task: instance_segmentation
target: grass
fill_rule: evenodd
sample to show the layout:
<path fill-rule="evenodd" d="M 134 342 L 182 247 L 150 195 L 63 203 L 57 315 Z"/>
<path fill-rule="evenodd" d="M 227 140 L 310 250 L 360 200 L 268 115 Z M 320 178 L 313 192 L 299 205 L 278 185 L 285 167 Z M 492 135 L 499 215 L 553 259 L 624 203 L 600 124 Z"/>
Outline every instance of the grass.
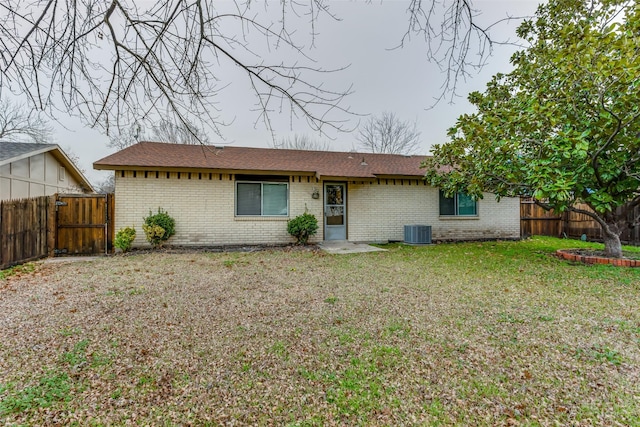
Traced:
<path fill-rule="evenodd" d="M 91 263 L 47 265 L 35 264 L 34 270 L 11 277 L 0 291 L 0 337 L 0 423 L 33 425 L 77 422 L 81 425 L 167 424 L 320 426 L 325 425 L 555 425 L 640 425 L 640 311 L 640 269 L 571 264 L 551 256 L 558 248 L 595 247 L 589 243 L 536 237 L 527 241 L 449 244 L 426 246 L 385 245 L 386 252 L 346 255 L 297 250 L 226 254 L 222 253 L 148 254 L 97 260 Z"/>
<path fill-rule="evenodd" d="M 10 383 L 0 388 L 3 397 L 0 403 L 0 416 L 36 411 L 40 408 L 47 408 L 57 403 L 69 401 L 70 397 L 70 380 L 67 374 L 55 371 L 50 371 L 43 374 L 37 380 L 35 384 L 27 386 L 21 389 L 17 389 L 14 383 Z"/>
<path fill-rule="evenodd" d="M 0 271 L 0 280 L 6 279 L 11 276 L 19 276 L 23 274 L 27 274 L 33 272 L 35 268 L 35 264 L 31 262 L 11 267 Z"/>

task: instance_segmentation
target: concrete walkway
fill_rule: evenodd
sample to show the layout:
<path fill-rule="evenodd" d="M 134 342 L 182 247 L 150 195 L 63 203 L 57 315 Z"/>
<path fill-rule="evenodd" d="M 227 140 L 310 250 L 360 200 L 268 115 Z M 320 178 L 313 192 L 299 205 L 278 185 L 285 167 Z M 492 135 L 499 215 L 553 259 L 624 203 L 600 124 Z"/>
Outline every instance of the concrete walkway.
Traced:
<path fill-rule="evenodd" d="M 51 257 L 43 259 L 42 262 L 48 264 L 68 263 L 71 262 L 88 262 L 96 260 L 105 256 L 103 255 L 99 256 L 69 256 Z"/>
<path fill-rule="evenodd" d="M 345 240 L 339 241 L 323 241 L 318 244 L 319 248 L 323 250 L 328 253 L 335 254 L 341 254 L 360 253 L 371 252 L 386 251 L 386 249 L 375 247 L 367 244 L 350 242 Z"/>

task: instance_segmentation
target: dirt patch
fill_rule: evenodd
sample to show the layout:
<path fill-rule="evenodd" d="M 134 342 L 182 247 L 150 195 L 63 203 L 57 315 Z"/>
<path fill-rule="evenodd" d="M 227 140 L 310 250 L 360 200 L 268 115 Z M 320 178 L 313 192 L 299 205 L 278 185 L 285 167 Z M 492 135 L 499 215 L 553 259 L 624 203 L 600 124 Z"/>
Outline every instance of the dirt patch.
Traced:
<path fill-rule="evenodd" d="M 205 253 L 244 252 L 249 253 L 253 252 L 270 251 L 299 252 L 311 252 L 320 250 L 318 246 L 314 244 L 303 245 L 281 244 L 263 244 L 259 245 L 231 245 L 209 246 L 196 246 L 192 245 L 186 246 L 163 246 L 159 248 L 134 248 L 130 251 L 126 253 L 118 252 L 116 256 L 130 256 L 155 253 L 172 254 Z"/>

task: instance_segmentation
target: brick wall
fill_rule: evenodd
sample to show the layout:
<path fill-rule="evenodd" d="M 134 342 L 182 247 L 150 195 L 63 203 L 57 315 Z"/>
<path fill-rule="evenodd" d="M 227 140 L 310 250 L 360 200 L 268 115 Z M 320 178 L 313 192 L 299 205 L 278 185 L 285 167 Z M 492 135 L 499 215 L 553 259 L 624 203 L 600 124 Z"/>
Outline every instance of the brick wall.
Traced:
<path fill-rule="evenodd" d="M 286 231 L 288 218 L 270 217 L 235 217 L 235 181 L 229 174 L 190 173 L 181 172 L 179 178 L 177 172 L 158 172 L 150 172 L 138 171 L 125 171 L 124 178 L 119 170 L 116 174 L 116 210 L 115 215 L 116 231 L 124 227 L 133 226 L 138 234 L 133 246 L 143 246 L 147 245 L 142 228 L 143 218 L 148 215 L 150 210 L 155 213 L 159 207 L 167 211 L 176 221 L 176 233 L 168 242 L 174 245 L 203 245 L 285 243 L 291 243 L 295 241 Z M 313 199 L 311 195 L 315 187 L 321 192 L 322 188 L 314 177 L 289 177 L 296 182 L 289 182 L 289 212 L 291 218 L 304 213 L 305 207 L 321 221 L 322 215 L 322 199 Z M 322 240 L 322 227 L 311 242 Z"/>
<path fill-rule="evenodd" d="M 422 180 L 379 179 L 372 182 L 349 182 L 347 194 L 348 206 L 348 238 L 352 241 L 384 241 L 391 240 L 402 241 L 404 237 L 404 225 L 432 225 L 432 238 L 436 240 L 464 240 L 502 238 L 519 238 L 520 232 L 519 198 L 504 198 L 498 203 L 493 195 L 487 194 L 478 202 L 478 217 L 440 217 L 439 212 L 439 194 L 437 189 L 426 185 Z"/>
<path fill-rule="evenodd" d="M 176 233 L 168 243 L 176 245 L 201 245 L 291 243 L 295 241 L 286 231 L 287 218 L 271 217 L 235 217 L 235 180 L 228 174 L 205 173 L 124 171 L 124 176 L 119 170 L 116 174 L 116 230 L 132 225 L 138 233 L 134 246 L 147 246 L 142 229 L 143 218 L 160 207 L 176 219 Z M 497 203 L 493 195 L 488 194 L 478 203 L 478 217 L 440 217 L 438 190 L 424 184 L 422 180 L 379 179 L 372 182 L 348 182 L 347 205 L 348 239 L 352 241 L 380 242 L 392 240 L 401 241 L 404 237 L 404 225 L 432 225 L 432 238 L 438 240 L 463 240 L 493 238 L 518 238 L 520 233 L 519 200 L 506 198 Z M 289 217 L 293 218 L 307 210 L 318 218 L 320 228 L 311 242 L 323 240 L 323 186 L 315 178 L 303 176 L 289 177 Z M 310 197 L 315 188 L 321 196 L 318 200 Z"/>

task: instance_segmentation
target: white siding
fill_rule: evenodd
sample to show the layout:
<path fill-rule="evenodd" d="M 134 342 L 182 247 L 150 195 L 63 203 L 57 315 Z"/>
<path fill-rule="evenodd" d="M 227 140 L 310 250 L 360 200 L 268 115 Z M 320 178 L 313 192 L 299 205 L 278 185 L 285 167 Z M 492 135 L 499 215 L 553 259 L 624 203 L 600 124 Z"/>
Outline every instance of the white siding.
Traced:
<path fill-rule="evenodd" d="M 17 199 L 50 195 L 57 193 L 68 193 L 79 192 L 78 182 L 67 172 L 64 180 L 60 180 L 59 172 L 60 164 L 52 154 L 48 152 L 39 154 L 4 165 L 0 169 L 0 200 Z"/>

